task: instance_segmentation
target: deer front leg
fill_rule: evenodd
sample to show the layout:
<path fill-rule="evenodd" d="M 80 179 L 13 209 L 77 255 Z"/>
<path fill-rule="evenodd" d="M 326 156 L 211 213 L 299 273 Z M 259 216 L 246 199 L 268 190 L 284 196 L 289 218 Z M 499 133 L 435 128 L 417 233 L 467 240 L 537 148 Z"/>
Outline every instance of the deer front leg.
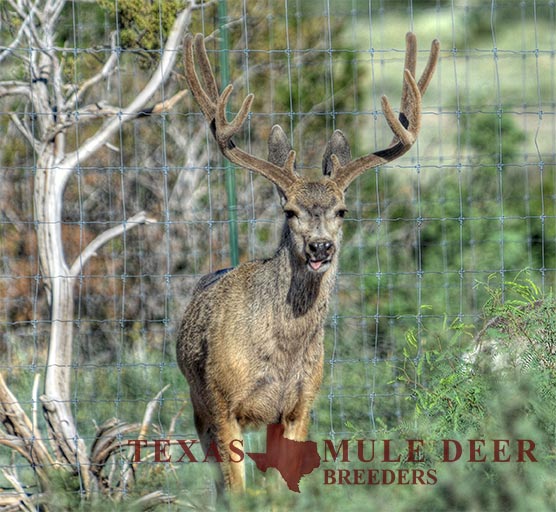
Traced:
<path fill-rule="evenodd" d="M 282 419 L 282 423 L 284 426 L 284 437 L 291 440 L 298 441 L 303 441 L 307 439 L 310 415 L 310 404 L 303 400 L 298 403 L 293 411 Z"/>
<path fill-rule="evenodd" d="M 222 472 L 224 483 L 227 489 L 233 492 L 240 492 L 245 490 L 245 466 L 243 458 L 236 450 L 241 450 L 243 442 L 241 428 L 236 418 L 228 417 L 221 421 L 216 434 L 216 441 L 221 457 L 220 467 Z"/>
<path fill-rule="evenodd" d="M 209 419 L 206 414 L 199 413 L 202 406 L 194 400 L 194 413 L 195 425 L 206 457 L 219 463 L 219 477 L 216 482 L 218 498 L 223 498 L 225 490 L 240 491 L 245 490 L 245 473 L 243 457 L 232 449 L 241 450 L 243 441 L 241 429 L 236 419 L 223 414 L 217 418 L 213 417 Z"/>
<path fill-rule="evenodd" d="M 314 341 L 313 345 L 314 349 L 306 354 L 303 363 L 305 373 L 301 378 L 302 382 L 297 395 L 297 399 L 292 410 L 283 415 L 282 420 L 284 427 L 284 437 L 297 441 L 303 441 L 307 438 L 310 419 L 310 412 L 321 385 L 322 379 L 324 356 L 322 341 L 325 333 L 321 330 Z"/>
<path fill-rule="evenodd" d="M 297 441 L 303 441 L 307 438 L 310 421 L 310 412 L 316 395 L 320 387 L 322 372 L 318 371 L 313 374 L 313 379 L 306 381 L 306 388 L 300 392 L 298 399 L 292 411 L 284 415 L 281 422 L 284 426 L 284 437 Z"/>

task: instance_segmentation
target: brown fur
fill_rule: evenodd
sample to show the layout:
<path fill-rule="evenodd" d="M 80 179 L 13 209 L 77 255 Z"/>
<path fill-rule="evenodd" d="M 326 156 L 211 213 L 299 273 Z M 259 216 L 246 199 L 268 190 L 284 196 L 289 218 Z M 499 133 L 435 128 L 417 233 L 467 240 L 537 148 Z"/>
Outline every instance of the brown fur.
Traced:
<path fill-rule="evenodd" d="M 201 280 L 185 313 L 178 337 L 177 360 L 190 385 L 197 430 L 206 450 L 211 441 L 215 441 L 226 460 L 230 441 L 241 438 L 241 428 L 248 424 L 258 425 L 282 422 L 285 428 L 285 437 L 302 441 L 307 435 L 310 408 L 320 387 L 322 375 L 324 323 L 337 266 L 337 254 L 341 238 L 342 217 L 338 214 L 345 210 L 342 191 L 328 178 L 323 177 L 321 181 L 297 183 L 293 189 L 282 193 L 287 200 L 284 207 L 294 210 L 297 214 L 285 221 L 280 246 L 272 259 L 244 263 L 220 277 L 212 275 Z M 325 271 L 316 273 L 307 264 L 309 243 L 324 240 L 334 242 L 331 259 Z M 225 461 L 221 464 L 226 486 L 237 489 L 244 487 L 243 464 Z"/>

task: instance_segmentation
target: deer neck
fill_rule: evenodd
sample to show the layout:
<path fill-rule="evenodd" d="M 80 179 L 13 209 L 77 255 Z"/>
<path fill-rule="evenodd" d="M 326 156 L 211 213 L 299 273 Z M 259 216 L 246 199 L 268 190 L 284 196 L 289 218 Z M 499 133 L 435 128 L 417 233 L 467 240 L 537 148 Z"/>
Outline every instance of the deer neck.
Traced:
<path fill-rule="evenodd" d="M 337 269 L 337 256 L 327 271 L 321 273 L 309 271 L 306 264 L 296 255 L 290 230 L 286 222 L 283 229 L 280 245 L 272 261 L 277 265 L 277 275 L 280 276 L 277 283 L 277 294 L 285 300 L 290 314 L 296 318 L 305 316 L 309 314 L 314 314 L 324 317 L 327 311 L 329 299 L 331 294 Z"/>

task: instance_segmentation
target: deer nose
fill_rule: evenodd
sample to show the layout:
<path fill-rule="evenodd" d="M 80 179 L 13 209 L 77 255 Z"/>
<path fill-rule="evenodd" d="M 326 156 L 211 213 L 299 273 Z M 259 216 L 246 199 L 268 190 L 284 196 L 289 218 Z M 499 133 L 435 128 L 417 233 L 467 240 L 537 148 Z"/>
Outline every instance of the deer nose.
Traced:
<path fill-rule="evenodd" d="M 311 258 L 318 260 L 323 260 L 327 258 L 332 254 L 334 247 L 334 242 L 327 240 L 322 241 L 313 241 L 308 243 L 309 254 Z"/>

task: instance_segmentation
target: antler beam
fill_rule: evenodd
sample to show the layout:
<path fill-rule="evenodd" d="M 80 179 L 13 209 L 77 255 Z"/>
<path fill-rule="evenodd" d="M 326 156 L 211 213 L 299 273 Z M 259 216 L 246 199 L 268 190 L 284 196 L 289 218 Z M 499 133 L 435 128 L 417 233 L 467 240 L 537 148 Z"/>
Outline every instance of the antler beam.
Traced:
<path fill-rule="evenodd" d="M 254 94 L 247 95 L 243 102 L 239 111 L 233 120 L 229 122 L 226 116 L 226 106 L 233 89 L 231 84 L 227 85 L 222 94 L 218 94 L 218 87 L 206 51 L 203 34 L 198 34 L 194 37 L 187 34 L 184 44 L 185 74 L 189 87 L 212 131 L 215 139 L 221 151 L 232 163 L 263 175 L 284 191 L 293 185 L 298 179 L 294 169 L 295 159 L 295 151 L 291 150 L 282 168 L 266 160 L 254 156 L 237 147 L 232 138 L 241 128 L 247 118 L 254 99 Z M 195 69 L 195 55 L 204 86 L 204 88 Z"/>
<path fill-rule="evenodd" d="M 433 40 L 427 65 L 417 83 L 415 79 L 417 49 L 416 36 L 410 32 L 406 36 L 406 51 L 404 77 L 401 100 L 400 112 L 397 119 L 386 95 L 381 97 L 382 109 L 386 120 L 395 135 L 391 143 L 387 148 L 359 157 L 342 166 L 336 156 L 332 155 L 333 165 L 332 178 L 341 189 L 345 190 L 353 180 L 365 171 L 398 158 L 409 150 L 417 138 L 421 124 L 421 100 L 433 76 L 438 59 L 440 46 L 438 40 Z"/>

